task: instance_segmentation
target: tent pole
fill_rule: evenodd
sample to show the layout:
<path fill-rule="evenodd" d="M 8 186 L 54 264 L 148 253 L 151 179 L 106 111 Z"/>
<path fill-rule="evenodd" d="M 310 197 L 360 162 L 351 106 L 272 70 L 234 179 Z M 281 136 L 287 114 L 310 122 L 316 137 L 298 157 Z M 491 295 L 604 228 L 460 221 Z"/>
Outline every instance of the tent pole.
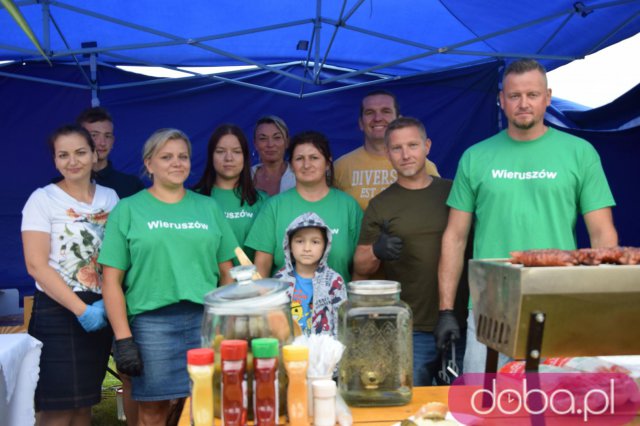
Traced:
<path fill-rule="evenodd" d="M 100 106 L 100 101 L 98 95 L 97 72 L 97 56 L 95 53 L 91 53 L 89 57 L 90 70 L 91 86 L 91 106 L 96 107 Z"/>
<path fill-rule="evenodd" d="M 314 21 L 315 42 L 314 63 L 314 76 L 313 81 L 317 84 L 318 79 L 320 72 L 320 44 L 321 20 L 321 0 L 316 0 L 316 17 Z"/>
<path fill-rule="evenodd" d="M 43 36 L 43 49 L 48 56 L 51 52 L 50 39 L 50 18 L 49 1 L 42 1 L 42 14 Z"/>

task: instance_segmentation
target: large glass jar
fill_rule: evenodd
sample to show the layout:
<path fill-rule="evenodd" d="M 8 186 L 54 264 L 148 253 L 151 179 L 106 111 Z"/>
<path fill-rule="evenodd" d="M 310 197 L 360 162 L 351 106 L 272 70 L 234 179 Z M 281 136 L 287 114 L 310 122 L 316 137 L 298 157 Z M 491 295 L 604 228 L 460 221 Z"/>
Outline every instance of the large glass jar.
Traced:
<path fill-rule="evenodd" d="M 215 289 L 204 297 L 205 309 L 202 328 L 202 346 L 213 348 L 215 353 L 214 390 L 214 409 L 216 417 L 220 417 L 220 389 L 221 377 L 220 344 L 222 340 L 235 339 L 247 340 L 249 349 L 253 338 L 274 337 L 278 339 L 280 348 L 293 340 L 293 325 L 290 309 L 290 302 L 287 290 L 289 285 L 285 282 L 274 279 L 252 280 L 255 266 L 238 266 L 231 269 L 231 275 L 237 282 Z M 278 374 L 280 390 L 279 396 L 280 412 L 284 413 L 286 409 L 286 374 L 281 360 Z M 251 397 L 253 378 L 253 358 L 250 349 L 247 355 L 247 386 L 249 401 Z M 249 418 L 253 415 L 253 407 L 249 403 Z"/>
<path fill-rule="evenodd" d="M 409 403 L 412 397 L 412 379 L 413 361 L 412 338 L 412 313 L 410 307 L 399 298 L 401 284 L 395 281 L 369 280 L 348 283 L 348 301 L 342 304 L 339 310 L 339 324 L 338 331 L 339 339 L 346 347 L 340 365 L 339 388 L 342 396 L 349 405 L 360 406 L 379 406 L 402 405 Z"/>

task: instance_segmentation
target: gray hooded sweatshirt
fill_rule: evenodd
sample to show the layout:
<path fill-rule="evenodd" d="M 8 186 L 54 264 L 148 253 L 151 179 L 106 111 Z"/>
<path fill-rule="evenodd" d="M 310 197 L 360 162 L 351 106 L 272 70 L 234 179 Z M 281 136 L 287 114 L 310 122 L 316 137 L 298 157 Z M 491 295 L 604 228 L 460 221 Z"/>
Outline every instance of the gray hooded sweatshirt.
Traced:
<path fill-rule="evenodd" d="M 338 320 L 337 316 L 339 305 L 347 299 L 346 288 L 343 278 L 336 272 L 328 266 L 327 261 L 331 248 L 332 234 L 329 228 L 317 214 L 311 212 L 307 212 L 294 219 L 287 229 L 283 241 L 285 264 L 273 277 L 290 283 L 288 293 L 290 299 L 294 292 L 296 283 L 295 271 L 289 243 L 290 237 L 297 229 L 312 227 L 318 228 L 324 231 L 327 237 L 327 243 L 324 251 L 312 280 L 313 288 L 313 295 L 310 307 L 312 318 L 311 334 L 330 333 L 336 337 Z"/>

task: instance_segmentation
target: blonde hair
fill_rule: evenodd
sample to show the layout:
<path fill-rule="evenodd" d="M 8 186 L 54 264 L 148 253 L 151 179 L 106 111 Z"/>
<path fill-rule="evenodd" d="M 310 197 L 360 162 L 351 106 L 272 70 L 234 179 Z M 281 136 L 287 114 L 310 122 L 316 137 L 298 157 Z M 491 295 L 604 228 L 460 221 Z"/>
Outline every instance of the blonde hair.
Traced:
<path fill-rule="evenodd" d="M 285 122 L 280 117 L 273 115 L 267 115 L 269 116 L 264 116 L 258 119 L 254 128 L 254 139 L 255 141 L 256 134 L 258 127 L 262 124 L 272 124 L 276 126 L 276 127 L 282 134 L 286 141 L 287 145 L 288 145 L 290 137 L 288 128 Z"/>
<path fill-rule="evenodd" d="M 162 148 L 168 141 L 175 140 L 184 140 L 187 146 L 188 153 L 190 158 L 192 153 L 191 143 L 187 135 L 183 132 L 177 129 L 169 128 L 164 128 L 155 131 L 147 140 L 144 145 L 142 158 L 144 163 L 145 161 L 153 156 L 155 152 Z M 147 177 L 152 178 L 145 166 L 143 172 Z"/>

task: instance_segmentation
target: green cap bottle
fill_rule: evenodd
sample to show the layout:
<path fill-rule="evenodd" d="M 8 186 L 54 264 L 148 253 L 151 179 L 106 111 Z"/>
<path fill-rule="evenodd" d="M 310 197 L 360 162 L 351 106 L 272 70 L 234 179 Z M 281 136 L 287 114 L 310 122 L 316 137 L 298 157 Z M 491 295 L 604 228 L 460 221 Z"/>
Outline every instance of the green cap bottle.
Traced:
<path fill-rule="evenodd" d="M 257 338 L 252 340 L 251 344 L 253 357 L 256 358 L 277 358 L 279 351 L 278 343 L 278 339 L 274 338 Z"/>

